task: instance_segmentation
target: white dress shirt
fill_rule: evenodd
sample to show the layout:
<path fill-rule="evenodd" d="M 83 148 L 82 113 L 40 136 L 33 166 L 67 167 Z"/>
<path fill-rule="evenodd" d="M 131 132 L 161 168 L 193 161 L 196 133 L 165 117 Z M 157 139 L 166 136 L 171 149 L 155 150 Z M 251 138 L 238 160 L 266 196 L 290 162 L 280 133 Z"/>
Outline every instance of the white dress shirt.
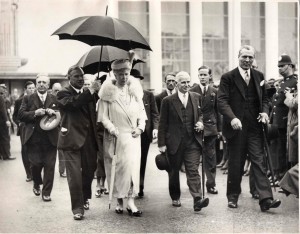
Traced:
<path fill-rule="evenodd" d="M 181 93 L 178 89 L 178 96 L 185 108 L 186 107 L 188 100 L 189 94 L 187 91 L 185 94 Z"/>

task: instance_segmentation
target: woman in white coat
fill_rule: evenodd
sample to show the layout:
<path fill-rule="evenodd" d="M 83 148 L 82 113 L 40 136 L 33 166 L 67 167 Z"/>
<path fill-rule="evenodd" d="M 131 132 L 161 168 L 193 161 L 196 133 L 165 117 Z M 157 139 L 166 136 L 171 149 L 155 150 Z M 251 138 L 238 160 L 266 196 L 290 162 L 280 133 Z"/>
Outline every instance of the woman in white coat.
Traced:
<path fill-rule="evenodd" d="M 130 76 L 131 64 L 128 59 L 119 59 L 112 62 L 112 69 L 116 79 L 106 80 L 103 84 L 99 94 L 100 99 L 98 109 L 98 123 L 100 120 L 105 128 L 104 139 L 104 163 L 109 187 L 111 183 L 111 175 L 112 157 L 116 148 L 116 155 L 115 178 L 113 188 L 109 188 L 117 199 L 116 213 L 123 214 L 123 199 L 127 197 L 127 210 L 130 215 L 137 216 L 141 216 L 142 212 L 135 206 L 134 199 L 139 190 L 140 150 L 140 135 L 143 131 L 145 126 L 146 116 L 142 100 L 143 92 L 141 85 L 137 80 Z"/>

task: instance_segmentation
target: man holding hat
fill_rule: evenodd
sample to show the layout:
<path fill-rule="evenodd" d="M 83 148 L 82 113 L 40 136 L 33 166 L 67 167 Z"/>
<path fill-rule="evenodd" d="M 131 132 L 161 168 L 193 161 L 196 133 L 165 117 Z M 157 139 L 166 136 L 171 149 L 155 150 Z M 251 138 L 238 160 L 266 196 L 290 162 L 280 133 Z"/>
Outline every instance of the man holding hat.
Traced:
<path fill-rule="evenodd" d="M 144 182 L 146 166 L 147 161 L 147 157 L 150 145 L 152 141 L 152 139 L 156 139 L 157 137 L 158 130 L 159 115 L 155 100 L 153 93 L 149 91 L 143 90 L 144 94 L 143 97 L 143 101 L 147 117 L 145 128 L 145 130 L 141 135 L 141 154 L 140 177 L 140 183 L 138 196 L 143 198 L 144 194 Z M 130 73 L 133 77 L 143 80 L 144 78 L 141 74 L 139 70 L 135 69 L 132 69 Z"/>
<path fill-rule="evenodd" d="M 158 145 L 160 152 L 166 152 L 170 163 L 171 169 L 168 173 L 169 177 L 169 191 L 172 201 L 172 205 L 176 207 L 181 207 L 180 196 L 181 194 L 180 189 L 179 172 L 182 162 L 184 162 L 186 170 L 187 182 L 190 192 L 194 200 L 194 211 L 199 211 L 203 208 L 208 206 L 209 200 L 208 198 L 202 198 L 201 185 L 201 181 L 198 168 L 200 164 L 200 156 L 202 149 L 202 130 L 204 129 L 200 104 L 200 95 L 196 93 L 187 91 L 189 90 L 191 78 L 187 72 L 182 71 L 176 74 L 177 92 L 163 99 L 162 102 L 160 117 L 158 132 Z"/>
<path fill-rule="evenodd" d="M 50 78 L 44 74 L 38 74 L 36 80 L 36 92 L 30 95 L 25 95 L 19 111 L 19 117 L 20 121 L 25 123 L 24 132 L 24 138 L 22 143 L 26 145 L 28 157 L 31 164 L 33 184 L 33 192 L 36 196 L 40 196 L 40 185 L 43 184 L 42 195 L 42 199 L 46 202 L 51 201 L 50 195 L 53 187 L 54 173 L 55 169 L 58 133 L 58 126 L 50 130 L 44 130 L 40 125 L 42 118 L 47 115 L 54 115 L 57 105 L 55 96 L 47 92 L 50 84 Z M 41 174 L 44 168 L 44 178 Z"/>
<path fill-rule="evenodd" d="M 278 63 L 278 67 L 279 73 L 283 78 L 283 80 L 279 82 L 279 86 L 273 98 L 272 103 L 272 110 L 270 116 L 270 123 L 278 128 L 278 137 L 271 142 L 270 150 L 273 158 L 272 162 L 274 167 L 275 176 L 279 181 L 288 169 L 286 145 L 287 141 L 287 119 L 289 108 L 284 104 L 285 96 L 285 92 L 294 92 L 297 87 L 297 75 L 293 73 L 295 66 L 291 59 L 289 55 L 284 54 L 279 57 Z M 278 184 L 277 179 L 272 183 Z"/>

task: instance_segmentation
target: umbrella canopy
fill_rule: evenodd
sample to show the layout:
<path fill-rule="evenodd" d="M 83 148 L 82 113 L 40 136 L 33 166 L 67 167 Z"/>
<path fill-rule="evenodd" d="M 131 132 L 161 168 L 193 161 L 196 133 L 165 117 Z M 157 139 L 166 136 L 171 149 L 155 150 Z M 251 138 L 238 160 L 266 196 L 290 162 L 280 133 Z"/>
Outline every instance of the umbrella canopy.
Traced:
<path fill-rule="evenodd" d="M 115 47 L 109 46 L 102 46 L 102 53 L 100 65 L 100 71 L 107 72 L 111 71 L 111 62 L 117 59 L 130 59 L 129 57 L 129 53 L 126 51 Z M 101 52 L 101 46 L 96 46 L 82 56 L 79 60 L 76 65 L 82 67 L 83 71 L 87 74 L 95 74 L 98 72 L 99 64 L 99 55 Z M 133 67 L 136 63 L 140 63 L 140 62 L 144 63 L 144 61 L 140 60 L 135 54 L 135 58 L 133 60 Z"/>
<path fill-rule="evenodd" d="M 139 48 L 149 50 L 151 50 L 150 46 L 142 35 L 133 26 L 126 22 L 118 19 L 107 16 L 82 16 L 74 19 L 68 22 L 55 31 L 52 35 L 58 35 L 61 40 L 65 39 L 69 39 L 76 40 L 86 43 L 92 46 L 97 45 L 108 45 L 120 48 L 128 51 L 132 49 Z"/>

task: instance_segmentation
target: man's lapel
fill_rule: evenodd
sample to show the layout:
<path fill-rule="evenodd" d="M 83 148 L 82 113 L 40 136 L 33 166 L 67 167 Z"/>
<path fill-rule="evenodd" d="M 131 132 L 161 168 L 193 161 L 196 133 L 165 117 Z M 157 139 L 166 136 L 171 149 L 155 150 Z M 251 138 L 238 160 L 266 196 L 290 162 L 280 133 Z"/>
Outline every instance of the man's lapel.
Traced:
<path fill-rule="evenodd" d="M 260 80 L 258 75 L 256 71 L 252 69 L 251 70 L 251 76 L 254 81 L 255 87 L 259 98 L 260 104 L 261 109 L 262 107 L 262 90 L 260 84 Z"/>
<path fill-rule="evenodd" d="M 194 123 L 198 122 L 198 106 L 199 102 L 197 102 L 197 100 L 195 96 L 190 92 L 189 91 L 189 95 L 192 103 L 193 111 L 194 119 Z M 200 109 L 200 106 L 199 107 Z"/>
<path fill-rule="evenodd" d="M 242 77 L 239 72 L 238 68 L 237 67 L 234 71 L 234 75 L 233 80 L 237 86 L 244 99 L 245 99 L 244 84 L 243 78 Z"/>
<path fill-rule="evenodd" d="M 172 102 L 181 120 L 182 122 L 183 120 L 182 112 L 181 110 L 183 107 L 183 105 L 178 96 L 178 93 L 176 93 L 172 95 Z"/>
<path fill-rule="evenodd" d="M 39 97 L 37 93 L 36 92 L 32 94 L 33 101 L 35 106 L 37 107 L 35 108 L 40 108 L 40 102 L 41 102 Z"/>

